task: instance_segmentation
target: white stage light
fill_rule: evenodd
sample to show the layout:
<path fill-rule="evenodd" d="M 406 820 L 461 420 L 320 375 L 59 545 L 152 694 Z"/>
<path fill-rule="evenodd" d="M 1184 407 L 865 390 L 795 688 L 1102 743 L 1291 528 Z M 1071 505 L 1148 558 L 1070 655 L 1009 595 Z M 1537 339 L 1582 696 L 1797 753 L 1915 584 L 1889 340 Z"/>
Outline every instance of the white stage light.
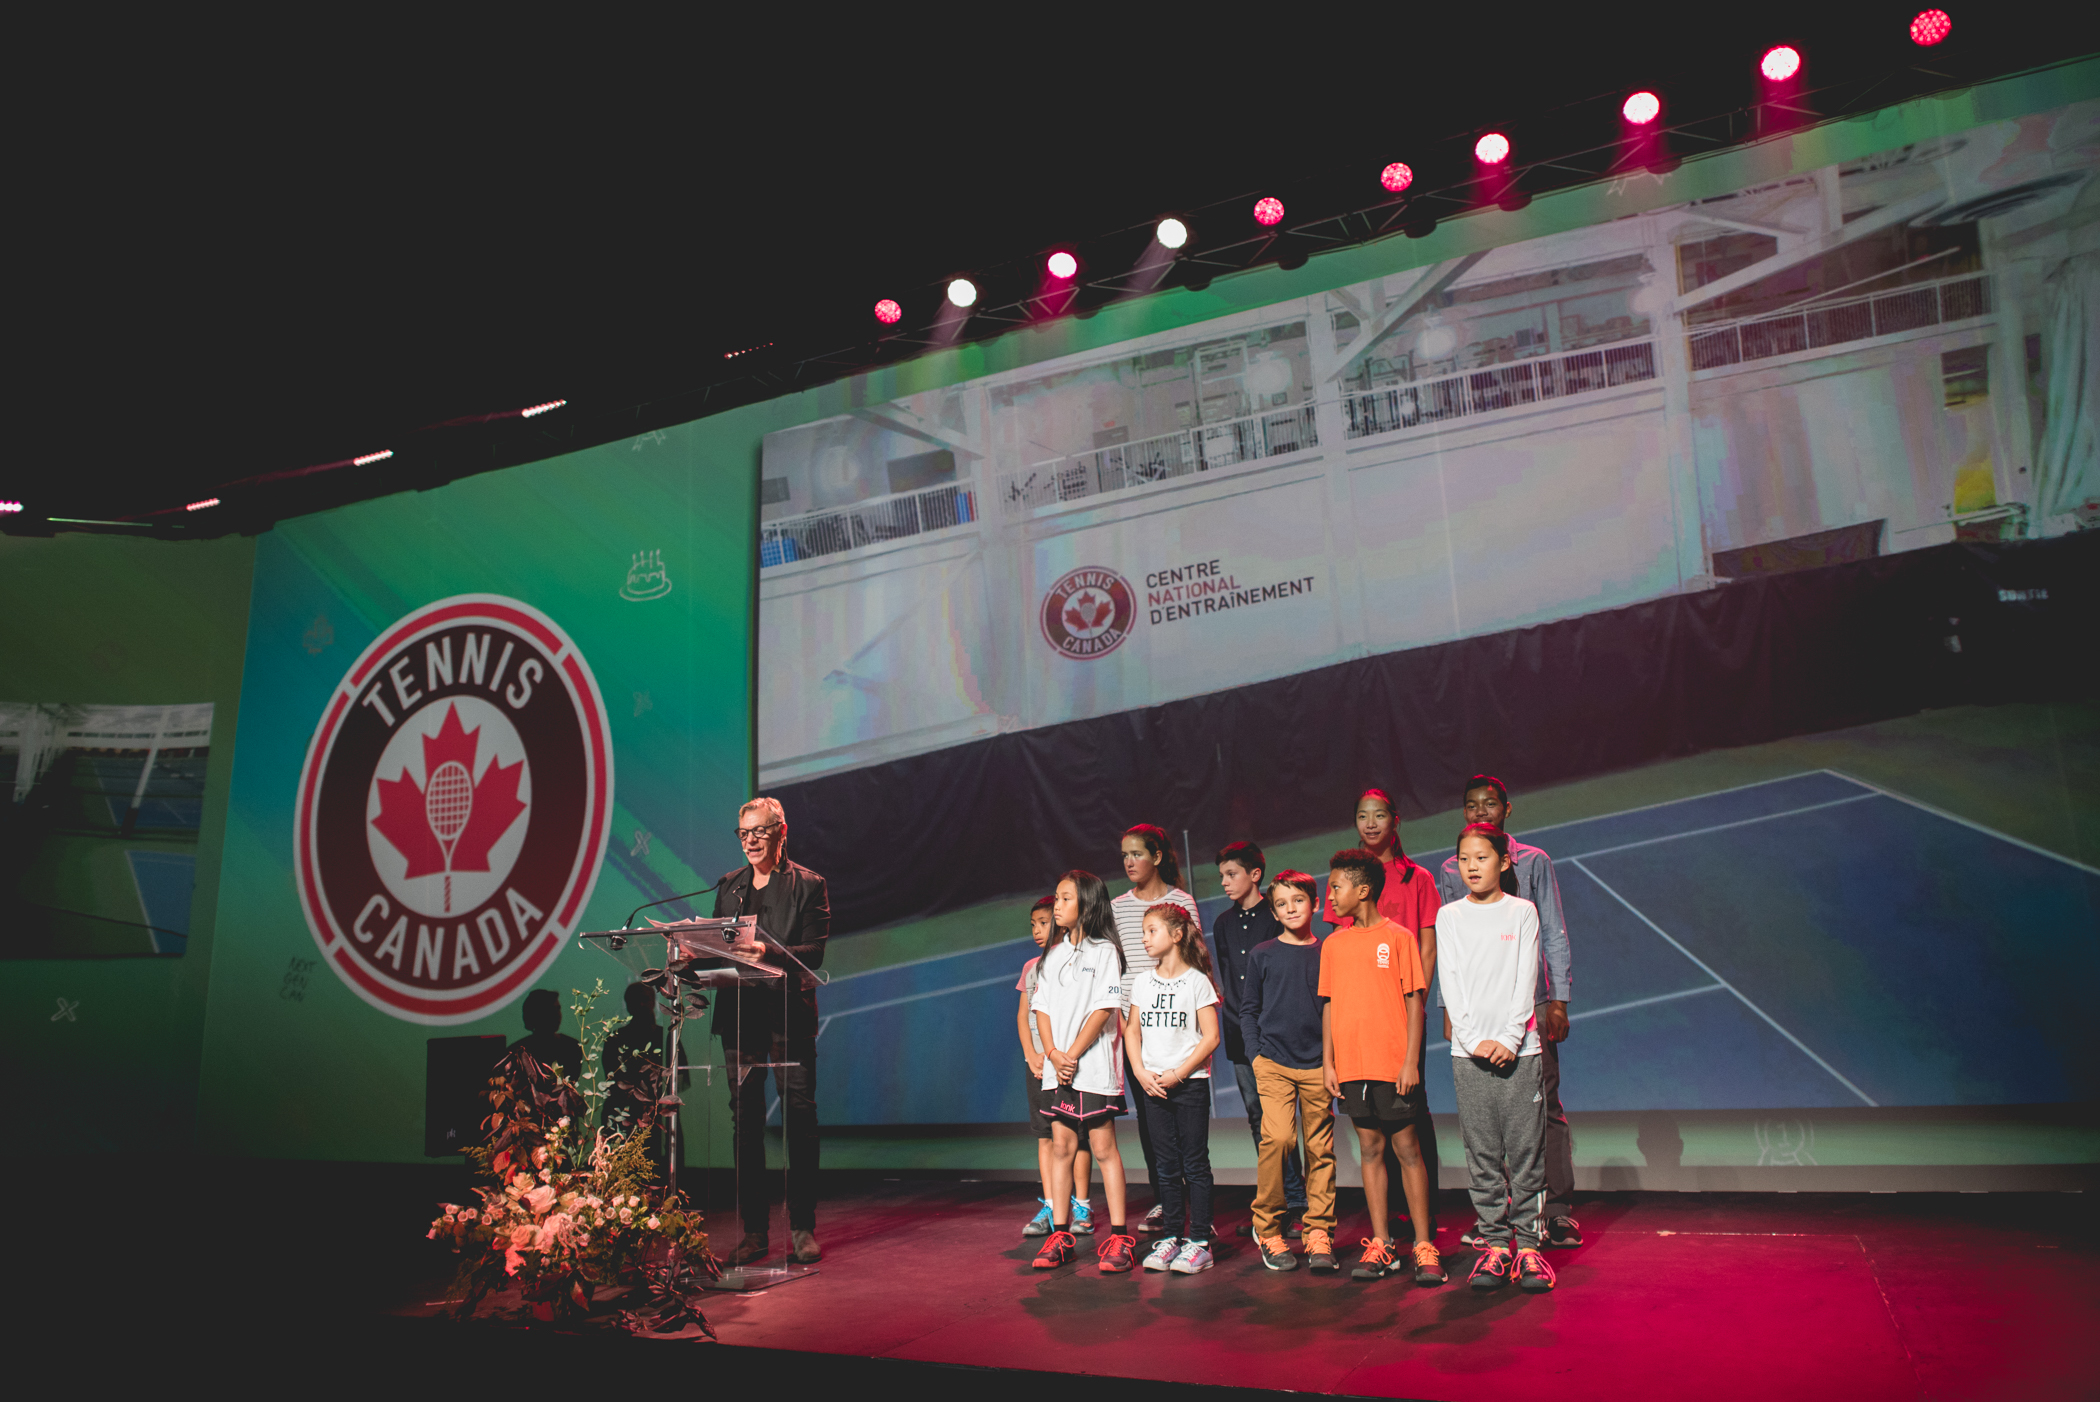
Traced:
<path fill-rule="evenodd" d="M 556 409 L 565 406 L 566 399 L 547 402 L 523 409 L 521 413 L 521 418 L 530 418 Z"/>
<path fill-rule="evenodd" d="M 394 456 L 394 450 L 383 450 L 376 452 L 356 457 L 351 460 L 353 465 L 362 466 L 388 459 Z"/>
<path fill-rule="evenodd" d="M 187 504 L 186 511 L 194 512 L 220 505 L 220 499 L 216 497 L 209 498 Z"/>
<path fill-rule="evenodd" d="M 1167 249 L 1178 250 L 1188 242 L 1189 234 L 1188 229 L 1182 221 L 1170 217 L 1160 221 L 1155 230 L 1155 236 L 1158 243 Z"/>
<path fill-rule="evenodd" d="M 970 280 L 962 278 L 957 278 L 949 282 L 946 293 L 947 299 L 954 307 L 966 309 L 974 304 L 978 297 L 978 289 Z"/>
<path fill-rule="evenodd" d="M 21 502 L 12 500 L 0 501 L 0 514 L 20 513 L 24 508 Z"/>

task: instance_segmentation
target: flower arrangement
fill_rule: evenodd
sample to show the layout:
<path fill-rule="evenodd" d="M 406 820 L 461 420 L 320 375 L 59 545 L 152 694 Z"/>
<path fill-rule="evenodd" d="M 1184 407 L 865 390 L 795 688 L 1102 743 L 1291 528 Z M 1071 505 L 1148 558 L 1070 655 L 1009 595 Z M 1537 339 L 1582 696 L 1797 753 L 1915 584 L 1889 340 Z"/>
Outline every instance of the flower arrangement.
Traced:
<path fill-rule="evenodd" d="M 491 1077 L 486 1143 L 467 1152 L 491 1182 L 478 1188 L 479 1204 L 445 1204 L 427 1234 L 461 1254 L 460 1270 L 449 1298 L 456 1303 L 455 1318 L 465 1319 L 492 1292 L 515 1284 L 540 1320 L 587 1315 L 595 1292 L 614 1286 L 637 1287 L 645 1305 L 622 1313 L 621 1322 L 634 1332 L 674 1332 L 692 1324 L 715 1336 L 698 1305 L 706 1280 L 720 1273 L 697 1212 L 657 1182 L 649 1151 L 658 1116 L 653 1086 L 638 1118 L 623 1128 L 590 1128 L 612 1084 L 587 1070 L 585 1090 L 520 1046 L 508 1052 Z M 587 1035 L 585 1067 L 597 1067 L 610 1020 L 594 1022 L 589 1015 L 605 990 L 602 983 L 573 1006 Z"/>

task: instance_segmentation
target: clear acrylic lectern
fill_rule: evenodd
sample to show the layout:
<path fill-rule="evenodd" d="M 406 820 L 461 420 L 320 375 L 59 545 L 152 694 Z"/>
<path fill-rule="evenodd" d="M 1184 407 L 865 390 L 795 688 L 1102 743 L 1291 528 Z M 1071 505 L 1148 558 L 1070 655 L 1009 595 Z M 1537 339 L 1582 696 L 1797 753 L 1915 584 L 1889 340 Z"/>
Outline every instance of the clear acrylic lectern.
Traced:
<path fill-rule="evenodd" d="M 682 1060 L 682 1027 L 686 1018 L 706 1007 L 708 993 L 735 998 L 740 1026 L 743 997 L 772 997 L 776 987 L 782 1002 L 782 1026 L 786 1025 L 792 981 L 787 972 L 762 961 L 763 953 L 783 954 L 796 969 L 816 977 L 799 959 L 760 929 L 757 916 L 651 922 L 640 928 L 582 933 L 578 940 L 601 949 L 629 972 L 630 980 L 647 983 L 657 991 L 659 1008 L 668 1014 L 664 1062 L 667 1072 L 657 1100 L 667 1132 L 666 1187 L 675 1190 L 682 1156 L 680 1101 L 676 1078 L 679 1072 L 705 1072 L 711 1085 L 713 1064 L 688 1064 Z M 726 1268 L 710 1288 L 748 1293 L 815 1273 L 818 1267 L 785 1262 Z M 738 1078 L 730 1088 L 734 1098 L 745 1075 L 797 1066 L 799 1062 L 750 1062 L 731 1056 L 728 1069 Z M 731 1152 L 738 1202 L 745 1199 L 734 1143 Z M 789 1241 L 785 1230 L 776 1240 Z M 784 1182 L 782 1213 L 786 1213 Z"/>

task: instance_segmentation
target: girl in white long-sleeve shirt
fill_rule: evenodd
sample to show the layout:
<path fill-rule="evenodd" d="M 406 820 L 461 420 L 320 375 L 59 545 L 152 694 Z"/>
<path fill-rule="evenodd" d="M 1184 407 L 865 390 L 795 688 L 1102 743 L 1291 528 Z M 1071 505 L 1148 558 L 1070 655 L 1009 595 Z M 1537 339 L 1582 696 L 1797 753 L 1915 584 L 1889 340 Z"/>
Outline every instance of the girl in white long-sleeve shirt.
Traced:
<path fill-rule="evenodd" d="M 1486 1246 L 1470 1277 L 1474 1290 L 1495 1290 L 1514 1280 L 1528 1291 L 1552 1290 L 1555 1275 L 1536 1248 L 1546 1189 L 1543 1149 L 1546 1124 L 1534 1006 L 1539 956 L 1539 921 L 1536 907 L 1505 888 L 1510 868 L 1507 834 L 1487 823 L 1466 826 L 1457 845 L 1458 868 L 1468 895 L 1442 907 L 1437 918 L 1440 980 L 1451 1023 L 1452 1066 L 1478 1234 Z"/>

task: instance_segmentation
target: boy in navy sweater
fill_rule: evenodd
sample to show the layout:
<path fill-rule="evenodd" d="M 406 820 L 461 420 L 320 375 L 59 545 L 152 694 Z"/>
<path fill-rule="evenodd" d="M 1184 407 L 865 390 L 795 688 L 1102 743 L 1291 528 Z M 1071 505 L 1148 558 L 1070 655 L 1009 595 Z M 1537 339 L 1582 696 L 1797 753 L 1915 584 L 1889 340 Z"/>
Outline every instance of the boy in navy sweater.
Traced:
<path fill-rule="evenodd" d="M 1325 1085 L 1321 1003 L 1318 997 L 1320 942 L 1311 929 L 1321 893 L 1319 880 L 1302 872 L 1284 871 L 1274 881 L 1268 895 L 1284 933 L 1253 947 L 1240 994 L 1240 1019 L 1245 1049 L 1250 1055 L 1263 1112 L 1254 1213 L 1254 1233 L 1264 1266 L 1281 1272 L 1296 1269 L 1298 1261 L 1284 1236 L 1286 1155 L 1298 1140 L 1302 1114 L 1306 1205 L 1302 1226 L 1307 1265 L 1313 1270 L 1335 1271 L 1332 1236 L 1336 1223 L 1334 1132 L 1331 1098 Z"/>

